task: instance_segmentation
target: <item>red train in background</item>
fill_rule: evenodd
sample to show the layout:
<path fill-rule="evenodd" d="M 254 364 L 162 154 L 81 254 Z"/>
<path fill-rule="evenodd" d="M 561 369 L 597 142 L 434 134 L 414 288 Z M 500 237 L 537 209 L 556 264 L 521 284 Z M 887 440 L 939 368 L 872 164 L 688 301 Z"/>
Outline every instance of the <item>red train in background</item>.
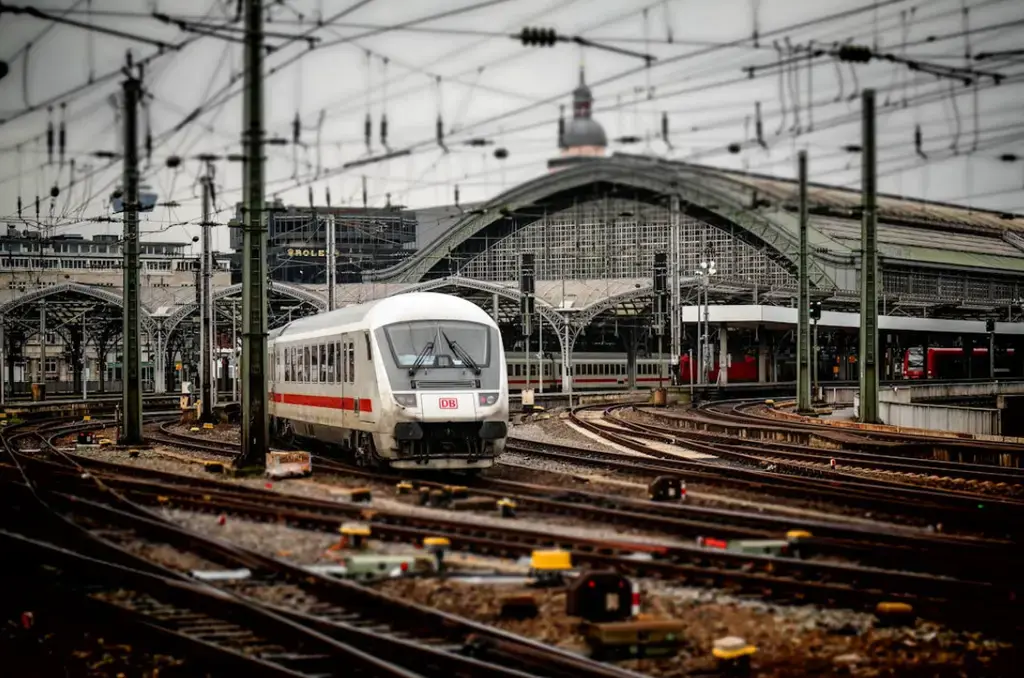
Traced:
<path fill-rule="evenodd" d="M 977 377 L 987 376 L 989 371 L 988 348 L 973 348 L 969 370 L 963 349 L 959 347 L 929 347 L 926 352 L 921 346 L 908 348 L 904 353 L 903 368 L 904 379 L 947 379 L 964 378 L 970 375 Z M 996 351 L 995 376 L 1017 375 L 1021 372 L 1018 358 L 1010 347 L 1005 351 Z"/>
<path fill-rule="evenodd" d="M 727 369 L 727 378 L 729 383 L 738 382 L 756 382 L 758 378 L 758 362 L 755 356 L 744 355 L 732 358 L 731 362 Z M 691 381 L 698 382 L 698 361 L 684 354 L 680 359 L 680 383 L 687 384 Z M 706 375 L 707 379 L 706 383 L 713 384 L 717 382 L 720 366 L 717 361 Z"/>

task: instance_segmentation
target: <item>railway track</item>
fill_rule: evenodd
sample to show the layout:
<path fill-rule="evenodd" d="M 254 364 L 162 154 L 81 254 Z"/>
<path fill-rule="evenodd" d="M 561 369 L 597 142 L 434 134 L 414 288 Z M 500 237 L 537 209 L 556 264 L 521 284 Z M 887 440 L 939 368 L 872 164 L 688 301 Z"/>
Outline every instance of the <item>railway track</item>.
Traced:
<path fill-rule="evenodd" d="M 625 677 L 633 674 L 478 624 L 382 596 L 351 583 L 320 577 L 300 568 L 206 538 L 162 520 L 133 502 L 116 477 L 84 470 L 73 457 L 51 449 L 53 458 L 24 457 L 21 461 L 49 506 L 93 538 L 92 546 L 78 539 L 76 549 L 98 554 L 74 553 L 26 536 L 4 533 L 0 538 L 32 562 L 58 568 L 57 597 L 76 593 L 83 606 L 107 619 L 159 631 L 162 638 L 187 647 L 188 656 L 203 650 L 230 664 L 236 654 L 248 661 L 247 672 L 254 675 L 491 676 L 518 678 L 525 676 Z M 187 580 L 187 576 L 129 552 L 145 544 L 169 545 L 177 553 L 189 553 L 220 567 L 248 572 L 242 581 L 220 581 L 216 589 Z M 5 497 L 16 504 L 32 503 L 28 484 L 14 484 Z M 62 590 L 58 583 L 76 578 L 90 582 L 85 593 Z M 108 505 L 113 496 L 127 511 Z M 57 429 L 50 438 L 66 435 L 66 429 Z"/>
<path fill-rule="evenodd" d="M 690 440 L 728 446 L 740 452 L 769 456 L 778 460 L 786 460 L 814 464 L 827 464 L 834 458 L 839 466 L 924 476 L 937 476 L 992 484 L 1021 485 L 1020 490 L 1024 493 L 1024 468 L 1009 467 L 1004 468 L 988 465 L 925 459 L 911 459 L 878 454 L 791 444 L 762 439 L 752 441 L 748 439 L 679 427 L 679 417 L 663 414 L 648 408 L 633 408 L 645 417 L 661 422 L 662 425 L 617 419 L 620 425 L 642 424 L 644 430 Z"/>
<path fill-rule="evenodd" d="M 961 529 L 992 536 L 1000 536 L 1018 533 L 1024 512 L 1024 504 L 996 497 L 930 489 L 908 484 L 880 481 L 849 474 L 826 472 L 793 464 L 775 463 L 770 471 L 758 467 L 768 467 L 762 457 L 723 446 L 689 440 L 677 435 L 643 430 L 642 426 L 616 420 L 611 423 L 596 422 L 578 416 L 581 407 L 569 415 L 577 425 L 615 443 L 654 459 L 659 469 L 671 469 L 687 478 L 715 485 L 757 490 L 794 498 L 826 500 L 840 505 L 897 516 L 910 516 L 955 530 Z M 679 454 L 648 444 L 648 441 L 703 452 L 734 463 L 728 464 L 717 461 L 681 459 Z M 628 405 L 600 406 L 606 413 Z M 582 458 L 595 458 L 593 452 L 579 452 Z"/>
<path fill-rule="evenodd" d="M 926 534 L 918 530 L 887 530 L 834 522 L 650 501 L 542 485 L 529 484 L 491 478 L 484 476 L 462 481 L 474 494 L 515 501 L 520 509 L 543 515 L 569 516 L 596 523 L 620 525 L 682 537 L 710 537 L 737 539 L 778 538 L 794 528 L 810 531 L 814 535 L 804 546 L 819 555 L 839 557 L 870 566 L 966 577 L 977 576 L 980 562 L 986 575 L 1002 580 L 1014 576 L 1018 566 L 1024 566 L 1024 560 L 1014 555 L 1015 545 L 1007 542 L 952 538 Z M 382 483 L 392 483 L 401 478 L 398 474 L 356 467 L 319 454 L 314 461 L 316 472 L 336 473 Z M 211 443 L 186 434 L 171 432 L 171 438 L 199 449 L 217 448 L 220 455 L 230 455 L 235 447 L 226 443 Z M 443 489 L 449 482 L 416 478 L 418 487 Z"/>
<path fill-rule="evenodd" d="M 510 557 L 524 557 L 537 548 L 555 546 L 569 550 L 578 565 L 613 568 L 639 576 L 659 577 L 682 583 L 745 591 L 787 602 L 811 602 L 870 610 L 878 603 L 895 599 L 911 601 L 927 617 L 984 622 L 983 606 L 1012 604 L 1015 594 L 999 585 L 919 574 L 755 556 L 690 547 L 655 545 L 626 541 L 598 540 L 494 524 L 492 520 L 470 521 L 384 510 L 357 504 L 299 498 L 231 486 L 213 489 L 210 481 L 197 488 L 185 483 L 174 485 L 123 477 L 103 480 L 139 504 L 238 515 L 259 520 L 287 522 L 298 527 L 333 532 L 342 521 L 357 519 L 368 521 L 375 538 L 391 541 L 414 542 L 429 536 L 449 537 L 453 549 Z"/>
<path fill-rule="evenodd" d="M 880 430 L 864 430 L 799 419 L 780 419 L 778 413 L 766 410 L 763 400 L 739 399 L 707 403 L 681 417 L 694 422 L 699 426 L 718 427 L 740 427 L 751 437 L 770 438 L 780 435 L 798 436 L 801 442 L 816 441 L 823 446 L 831 446 L 848 451 L 872 452 L 889 456 L 987 467 L 991 470 L 1012 472 L 1024 467 L 1024 446 L 1014 443 L 906 433 Z"/>

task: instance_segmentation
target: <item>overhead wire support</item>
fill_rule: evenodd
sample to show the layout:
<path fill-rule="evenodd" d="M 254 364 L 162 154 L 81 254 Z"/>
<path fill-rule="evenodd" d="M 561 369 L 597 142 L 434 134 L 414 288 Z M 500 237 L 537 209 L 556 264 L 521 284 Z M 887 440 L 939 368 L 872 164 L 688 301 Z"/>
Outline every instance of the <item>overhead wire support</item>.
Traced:
<path fill-rule="evenodd" d="M 124 126 L 123 161 L 124 165 L 122 190 L 124 210 L 123 225 L 124 230 L 122 247 L 123 259 L 123 308 L 122 361 L 123 367 L 122 402 L 123 424 L 120 433 L 120 444 L 139 445 L 143 443 L 142 420 L 140 317 L 141 312 L 139 223 L 138 218 L 139 200 L 138 141 L 138 108 L 142 93 L 141 75 L 136 77 L 129 53 L 123 90 Z"/>
<path fill-rule="evenodd" d="M 244 79 L 245 95 L 243 130 L 243 143 L 247 157 L 245 169 L 246 182 L 245 209 L 243 225 L 243 268 L 242 275 L 243 299 L 241 452 L 235 464 L 241 468 L 257 466 L 269 451 L 269 414 L 267 384 L 267 288 L 266 273 L 267 229 L 264 211 L 263 102 L 263 0 L 244 0 L 246 34 Z"/>
<path fill-rule="evenodd" d="M 93 32 L 97 32 L 111 36 L 155 46 L 163 50 L 174 50 L 176 46 L 156 39 L 91 24 L 48 13 L 34 7 L 22 7 L 6 4 L 0 1 L 0 15 L 6 13 L 29 16 L 38 19 L 66 25 Z"/>
<path fill-rule="evenodd" d="M 200 373 L 201 423 L 214 422 L 213 410 L 215 394 L 213 365 L 214 361 L 214 307 L 212 277 L 212 260 L 211 231 L 213 226 L 212 217 L 212 205 L 214 201 L 213 168 L 212 163 L 207 159 L 205 173 L 201 180 L 202 186 L 201 256 L 200 325 L 200 354 L 201 364 Z"/>
<path fill-rule="evenodd" d="M 518 34 L 509 34 L 510 38 L 521 41 L 524 46 L 532 46 L 551 47 L 557 42 L 570 42 L 583 46 L 607 51 L 644 60 L 648 65 L 658 58 L 650 54 L 639 52 L 596 42 L 582 36 L 573 36 L 561 35 L 551 28 L 524 27 Z"/>

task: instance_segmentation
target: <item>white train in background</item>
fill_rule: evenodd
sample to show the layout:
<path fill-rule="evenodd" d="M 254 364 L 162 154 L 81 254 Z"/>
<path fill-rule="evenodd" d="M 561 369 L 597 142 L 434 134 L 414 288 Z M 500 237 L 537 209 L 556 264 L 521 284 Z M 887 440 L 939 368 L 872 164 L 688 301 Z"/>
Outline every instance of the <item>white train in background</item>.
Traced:
<path fill-rule="evenodd" d="M 627 370 L 627 355 L 623 352 L 579 352 L 572 355 L 572 391 L 611 391 L 629 388 L 629 378 Z M 562 390 L 562 369 L 561 358 L 557 349 L 539 361 L 536 354 L 531 354 L 529 361 L 529 387 L 536 391 L 557 392 Z M 671 382 L 669 359 L 666 355 L 662 360 L 652 357 L 641 357 L 636 360 L 636 388 L 656 388 Z M 508 383 L 511 391 L 518 392 L 527 388 L 527 357 L 523 352 L 506 354 L 508 366 Z"/>
<path fill-rule="evenodd" d="M 312 439 L 342 446 L 353 453 L 359 463 L 418 469 L 483 469 L 491 466 L 504 447 L 508 429 L 508 383 L 505 354 L 496 322 L 479 306 L 458 297 L 434 293 L 409 293 L 295 320 L 269 334 L 271 428 L 275 435 Z"/>

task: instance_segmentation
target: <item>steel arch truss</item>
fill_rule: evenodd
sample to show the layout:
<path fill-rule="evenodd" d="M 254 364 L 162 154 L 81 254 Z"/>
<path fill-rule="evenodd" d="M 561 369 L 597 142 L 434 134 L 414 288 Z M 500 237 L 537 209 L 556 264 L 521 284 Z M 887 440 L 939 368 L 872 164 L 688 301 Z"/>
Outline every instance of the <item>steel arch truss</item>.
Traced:
<path fill-rule="evenodd" d="M 0 317 L 7 315 L 16 308 L 44 300 L 48 297 L 69 293 L 76 294 L 118 307 L 123 309 L 123 298 L 118 294 L 105 289 L 73 282 L 67 282 L 48 287 L 35 289 L 27 292 L 21 296 L 4 304 L 0 305 Z M 156 324 L 146 307 L 141 307 L 140 318 L 144 331 L 149 332 L 155 331 Z"/>
<path fill-rule="evenodd" d="M 285 283 L 270 281 L 267 293 L 275 293 L 304 303 L 308 303 L 319 311 L 324 311 L 328 308 L 326 299 L 315 293 L 299 287 Z M 183 306 L 167 317 L 163 324 L 165 336 L 169 336 L 183 320 L 198 312 L 198 304 L 192 303 Z M 213 295 L 214 302 L 226 298 L 237 296 L 241 294 L 243 285 L 239 283 L 215 291 Z"/>
<path fill-rule="evenodd" d="M 399 282 L 419 282 L 432 273 L 438 273 L 445 260 L 451 262 L 453 253 L 486 229 L 507 218 L 515 218 L 519 212 L 527 213 L 543 201 L 578 193 L 590 185 L 631 189 L 646 196 L 647 201 L 664 201 L 671 196 L 679 196 L 682 212 L 716 228 L 727 230 L 733 227 L 738 236 L 757 246 L 795 275 L 799 257 L 798 240 L 790 230 L 768 217 L 749 209 L 726 190 L 720 190 L 695 167 L 653 161 L 639 162 L 613 157 L 572 166 L 519 185 L 469 213 L 429 246 L 398 265 L 366 275 L 366 279 Z M 816 252 L 809 263 L 810 280 L 813 287 L 825 290 L 837 289 L 836 281 L 819 259 L 826 256 Z M 516 222 L 515 227 L 526 226 L 539 217 L 532 215 Z"/>

